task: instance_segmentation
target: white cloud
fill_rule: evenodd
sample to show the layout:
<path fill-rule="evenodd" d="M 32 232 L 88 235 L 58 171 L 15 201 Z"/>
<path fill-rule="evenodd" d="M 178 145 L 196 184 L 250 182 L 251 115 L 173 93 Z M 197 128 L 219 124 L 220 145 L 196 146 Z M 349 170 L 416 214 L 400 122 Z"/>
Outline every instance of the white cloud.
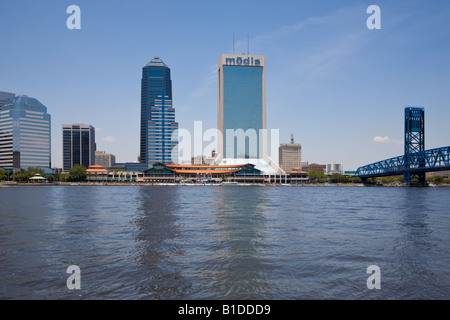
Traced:
<path fill-rule="evenodd" d="M 115 137 L 111 136 L 105 136 L 107 137 L 102 137 L 102 140 L 108 142 L 112 143 L 116 141 Z"/>
<path fill-rule="evenodd" d="M 382 137 L 380 136 L 375 136 L 372 140 L 373 142 L 378 143 L 387 143 L 391 141 L 389 137 L 387 136 Z"/>
<path fill-rule="evenodd" d="M 403 145 L 403 141 L 395 139 L 392 139 L 387 136 L 381 137 L 383 136 L 375 136 L 372 140 L 373 142 L 378 143 L 389 143 L 399 145 Z"/>

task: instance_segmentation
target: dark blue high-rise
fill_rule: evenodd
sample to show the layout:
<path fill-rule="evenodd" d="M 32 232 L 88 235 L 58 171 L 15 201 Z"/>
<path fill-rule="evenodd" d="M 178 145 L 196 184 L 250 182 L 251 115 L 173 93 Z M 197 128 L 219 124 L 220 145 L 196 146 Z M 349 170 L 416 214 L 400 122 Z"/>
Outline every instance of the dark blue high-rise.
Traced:
<path fill-rule="evenodd" d="M 158 57 L 154 57 L 143 69 L 141 84 L 141 102 L 140 155 L 140 162 L 150 164 L 159 161 L 167 163 L 171 162 L 169 154 L 174 145 L 167 141 L 174 130 L 179 127 L 175 120 L 175 112 L 172 106 L 172 88 L 170 68 Z"/>

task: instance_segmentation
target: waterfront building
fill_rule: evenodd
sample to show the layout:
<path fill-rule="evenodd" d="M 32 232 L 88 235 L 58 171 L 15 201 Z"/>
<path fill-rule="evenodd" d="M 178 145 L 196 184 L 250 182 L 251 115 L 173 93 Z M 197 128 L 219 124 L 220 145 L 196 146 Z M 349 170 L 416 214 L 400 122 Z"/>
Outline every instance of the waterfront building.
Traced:
<path fill-rule="evenodd" d="M 155 163 L 144 171 L 143 181 L 150 182 L 180 182 L 184 181 L 197 182 L 207 182 L 218 183 L 223 181 L 224 179 L 238 182 L 259 183 L 265 183 L 265 178 L 261 171 L 255 168 L 255 165 L 251 164 L 229 165 L 214 165 L 210 166 L 206 165 L 185 165 L 171 164 Z"/>
<path fill-rule="evenodd" d="M 74 165 L 78 164 L 88 167 L 95 164 L 95 152 L 96 148 L 95 139 L 95 129 L 93 126 L 84 124 L 62 124 L 63 142 L 63 171 L 68 172 Z"/>
<path fill-rule="evenodd" d="M 267 154 L 266 115 L 266 100 L 265 57 L 260 55 L 249 55 L 221 54 L 218 63 L 218 130 L 219 136 L 216 163 L 222 165 L 253 163 L 257 168 L 266 173 L 282 172 L 280 168 Z"/>
<path fill-rule="evenodd" d="M 93 183 L 126 183 L 142 181 L 143 172 L 130 172 L 126 171 L 112 172 L 100 165 L 94 165 L 87 168 L 86 173 L 86 181 Z"/>
<path fill-rule="evenodd" d="M 157 162 L 170 163 L 176 163 L 178 159 L 172 159 L 172 155 L 177 154 L 177 147 L 178 139 L 173 139 L 172 135 L 177 128 L 178 130 L 178 124 L 175 120 L 175 110 L 172 104 L 172 86 L 170 68 L 158 57 L 154 57 L 143 69 L 141 84 L 141 117 L 140 140 L 140 162 L 150 164 Z"/>
<path fill-rule="evenodd" d="M 2 110 L 2 106 L 5 104 L 7 100 L 15 97 L 15 94 L 13 93 L 6 92 L 0 91 L 0 111 Z"/>
<path fill-rule="evenodd" d="M 111 170 L 118 170 L 130 172 L 139 172 L 144 170 L 148 168 L 148 166 L 146 163 L 134 162 L 126 162 L 124 163 L 115 163 L 110 167 L 108 168 Z"/>
<path fill-rule="evenodd" d="M 115 165 L 115 159 L 116 159 L 115 155 L 107 153 L 104 151 L 95 151 L 95 165 L 99 165 L 105 168 L 113 167 L 112 166 L 114 163 Z"/>
<path fill-rule="evenodd" d="M 293 168 L 293 169 L 287 172 L 286 172 L 290 177 L 290 183 L 293 184 L 303 184 L 309 182 L 308 173 L 304 171 L 300 168 Z"/>
<path fill-rule="evenodd" d="M 5 101 L 0 112 L 0 168 L 10 168 L 16 171 L 22 168 L 32 167 L 47 168 L 51 168 L 51 116 L 47 112 L 47 107 L 35 98 L 24 95 L 18 95 Z"/>
<path fill-rule="evenodd" d="M 282 170 L 286 172 L 292 171 L 295 168 L 301 168 L 301 144 L 294 143 L 293 133 L 291 136 L 291 142 L 288 144 L 280 144 L 279 151 L 279 164 Z"/>
<path fill-rule="evenodd" d="M 110 171 L 104 168 L 106 167 L 99 165 L 91 165 L 86 169 L 86 173 L 88 176 L 107 175 L 111 172 Z"/>

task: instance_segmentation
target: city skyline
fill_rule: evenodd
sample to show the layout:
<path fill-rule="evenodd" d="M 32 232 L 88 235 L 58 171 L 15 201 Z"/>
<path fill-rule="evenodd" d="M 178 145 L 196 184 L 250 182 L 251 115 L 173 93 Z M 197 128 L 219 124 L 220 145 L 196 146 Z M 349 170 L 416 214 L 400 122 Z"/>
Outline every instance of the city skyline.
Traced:
<path fill-rule="evenodd" d="M 192 129 L 194 121 L 203 121 L 203 129 L 215 128 L 217 116 L 217 84 L 216 63 L 218 54 L 235 52 L 266 56 L 267 71 L 267 129 L 280 129 L 280 143 L 288 143 L 291 132 L 302 145 L 303 160 L 313 163 L 342 163 L 345 170 L 353 170 L 362 165 L 401 154 L 403 150 L 403 111 L 405 106 L 423 106 L 427 112 L 426 149 L 449 144 L 450 129 L 447 124 L 450 113 L 448 88 L 450 68 L 446 58 L 450 55 L 448 19 L 450 5 L 416 1 L 407 3 L 396 1 L 376 3 L 381 7 L 381 30 L 371 30 L 366 27 L 367 7 L 373 3 L 349 2 L 345 6 L 331 1 L 312 3 L 297 1 L 284 1 L 268 10 L 263 2 L 230 2 L 223 9 L 219 3 L 196 1 L 188 4 L 180 1 L 167 2 L 99 3 L 76 1 L 81 10 L 81 30 L 66 29 L 68 1 L 56 4 L 25 2 L 1 4 L 0 22 L 1 38 L 15 50 L 3 50 L 0 54 L 1 71 L 0 91 L 33 96 L 46 105 L 52 117 L 52 166 L 62 168 L 62 138 L 58 129 L 64 123 L 89 123 L 96 127 L 98 149 L 116 155 L 118 162 L 136 161 L 139 154 L 140 75 L 143 65 L 157 55 L 172 68 L 173 102 L 180 128 Z M 170 23 L 166 24 L 163 16 L 146 19 L 146 11 L 155 7 L 170 13 Z M 21 12 L 23 19 L 16 20 L 7 12 Z M 201 12 L 216 12 L 220 6 L 223 15 L 205 14 Z"/>

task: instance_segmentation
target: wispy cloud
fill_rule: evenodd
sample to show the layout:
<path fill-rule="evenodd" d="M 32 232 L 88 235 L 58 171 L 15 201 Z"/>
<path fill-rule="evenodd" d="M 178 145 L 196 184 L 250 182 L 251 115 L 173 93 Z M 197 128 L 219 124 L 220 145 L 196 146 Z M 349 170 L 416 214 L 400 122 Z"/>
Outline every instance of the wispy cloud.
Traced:
<path fill-rule="evenodd" d="M 112 136 L 105 136 L 107 137 L 102 137 L 102 140 L 106 142 L 113 143 L 116 141 L 116 138 Z"/>
<path fill-rule="evenodd" d="M 391 143 L 399 145 L 402 145 L 403 143 L 403 141 L 389 138 L 388 136 L 376 136 L 371 140 L 375 143 Z"/>
<path fill-rule="evenodd" d="M 382 137 L 380 136 L 375 136 L 372 140 L 373 142 L 378 143 L 386 143 L 390 142 L 390 138 L 387 136 Z"/>

